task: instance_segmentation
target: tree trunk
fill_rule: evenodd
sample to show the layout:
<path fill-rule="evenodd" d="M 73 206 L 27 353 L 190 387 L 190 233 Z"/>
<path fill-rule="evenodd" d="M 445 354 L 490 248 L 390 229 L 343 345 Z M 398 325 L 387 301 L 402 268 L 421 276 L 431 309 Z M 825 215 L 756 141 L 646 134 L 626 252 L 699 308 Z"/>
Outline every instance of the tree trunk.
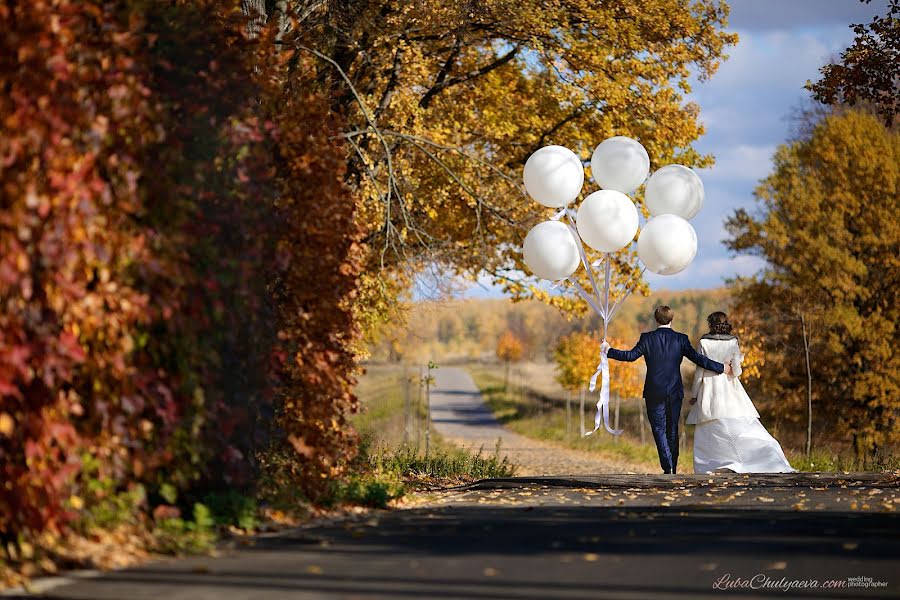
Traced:
<path fill-rule="evenodd" d="M 420 364 L 419 373 L 419 377 L 418 394 L 415 413 L 416 431 L 416 453 L 418 454 L 421 444 L 421 417 L 423 397 L 424 375 L 424 368 Z"/>
<path fill-rule="evenodd" d="M 580 427 L 581 435 L 583 438 L 586 432 L 585 427 L 585 415 L 584 411 L 585 399 L 585 389 L 582 387 L 580 390 Z"/>
<path fill-rule="evenodd" d="M 431 368 L 429 367 L 425 381 L 426 418 L 425 419 L 425 453 L 426 459 L 429 455 L 430 447 L 431 410 L 430 401 L 430 374 Z"/>
<path fill-rule="evenodd" d="M 614 429 L 619 430 L 620 403 L 620 394 L 617 393 L 615 397 L 614 427 Z M 614 443 L 618 445 L 620 436 L 616 435 L 618 436 L 614 436 Z"/>
<path fill-rule="evenodd" d="M 640 428 L 641 440 L 641 445 L 645 445 L 645 438 L 644 415 L 644 411 L 645 409 L 640 399 L 638 399 L 639 409 Z"/>
<path fill-rule="evenodd" d="M 506 360 L 505 376 L 504 385 L 504 391 L 509 390 L 510 374 L 511 366 L 511 361 Z"/>
<path fill-rule="evenodd" d="M 408 447 L 410 438 L 411 396 L 411 391 L 410 387 L 411 383 L 411 379 L 406 368 L 404 366 L 403 373 L 404 407 L 404 426 L 403 445 Z"/>
<path fill-rule="evenodd" d="M 262 28 L 266 25 L 267 19 L 266 3 L 265 0 L 242 0 L 241 5 L 241 9 L 244 15 L 248 15 L 249 19 L 247 27 L 250 37 L 256 37 Z"/>
<path fill-rule="evenodd" d="M 810 358 L 809 343 L 805 317 L 801 312 L 800 316 L 805 355 L 807 378 L 807 402 L 808 414 L 806 448 L 806 454 L 808 458 L 811 454 L 812 434 L 812 380 L 810 364 Z"/>

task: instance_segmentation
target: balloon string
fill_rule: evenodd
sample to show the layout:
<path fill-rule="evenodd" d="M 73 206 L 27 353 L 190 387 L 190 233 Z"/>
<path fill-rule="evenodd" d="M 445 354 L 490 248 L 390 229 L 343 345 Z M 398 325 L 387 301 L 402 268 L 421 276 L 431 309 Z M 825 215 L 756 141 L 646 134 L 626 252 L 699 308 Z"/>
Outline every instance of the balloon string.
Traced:
<path fill-rule="evenodd" d="M 566 279 L 571 283 L 572 283 L 578 293 L 589 305 L 593 309 L 603 318 L 605 314 L 603 309 L 583 288 L 576 280 L 571 277 Z"/>
<path fill-rule="evenodd" d="M 644 267 L 641 271 L 636 282 L 632 286 L 625 288 L 624 294 L 622 295 L 615 301 L 613 306 L 609 315 L 610 321 L 615 314 L 617 310 L 624 300 L 632 293 L 636 290 L 637 284 L 643 276 L 643 274 L 647 271 L 647 267 Z"/>
<path fill-rule="evenodd" d="M 576 241 L 577 246 L 582 263 L 587 271 L 592 288 L 594 297 L 599 305 L 601 301 L 599 294 L 599 289 L 596 283 L 591 265 L 588 261 L 583 243 L 577 231 L 577 224 L 574 215 L 574 210 L 566 209 L 566 215 L 570 223 L 565 223 Z M 605 320 L 606 311 L 598 311 Z"/>

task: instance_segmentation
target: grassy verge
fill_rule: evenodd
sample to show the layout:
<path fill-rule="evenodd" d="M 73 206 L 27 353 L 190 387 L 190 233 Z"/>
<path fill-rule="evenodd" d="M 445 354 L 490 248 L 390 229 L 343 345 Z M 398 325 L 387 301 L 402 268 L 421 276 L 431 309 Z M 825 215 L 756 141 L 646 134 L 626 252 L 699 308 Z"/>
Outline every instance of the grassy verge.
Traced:
<path fill-rule="evenodd" d="M 607 456 L 624 460 L 646 468 L 651 473 L 658 471 L 658 460 L 652 437 L 646 435 L 646 443 L 640 443 L 640 423 L 637 414 L 638 406 L 633 402 L 622 412 L 624 433 L 617 442 L 607 433 L 601 432 L 584 439 L 578 433 L 578 404 L 573 400 L 571 432 L 566 431 L 564 398 L 549 398 L 524 386 L 505 389 L 501 366 L 477 364 L 468 369 L 496 417 L 513 430 L 526 436 L 559 444 L 566 447 L 602 453 Z M 815 450 L 809 458 L 802 452 L 786 451 L 787 458 L 794 468 L 807 472 L 900 471 L 900 456 L 890 453 L 879 458 L 862 461 L 846 454 L 826 447 Z M 679 471 L 688 472 L 692 467 L 693 426 L 687 426 L 684 446 L 679 455 Z M 586 408 L 586 421 L 592 429 L 596 394 Z"/>
<path fill-rule="evenodd" d="M 872 471 L 895 471 L 900 470 L 900 456 L 892 454 L 875 459 L 863 460 L 825 448 L 816 450 L 809 456 L 802 452 L 787 453 L 787 457 L 792 466 L 800 471 L 847 472 Z"/>
<path fill-rule="evenodd" d="M 424 411 L 419 405 L 418 370 L 410 367 L 390 365 L 369 367 L 357 389 L 363 409 L 351 422 L 363 438 L 359 454 L 353 466 L 353 473 L 346 483 L 337 485 L 330 501 L 336 504 L 348 502 L 381 508 L 410 491 L 438 486 L 455 485 L 484 478 L 511 476 L 515 469 L 495 448 L 494 453 L 472 452 L 447 444 L 434 430 L 430 431 L 430 446 L 427 455 L 424 449 Z M 409 406 L 408 424 L 406 410 L 407 402 Z"/>

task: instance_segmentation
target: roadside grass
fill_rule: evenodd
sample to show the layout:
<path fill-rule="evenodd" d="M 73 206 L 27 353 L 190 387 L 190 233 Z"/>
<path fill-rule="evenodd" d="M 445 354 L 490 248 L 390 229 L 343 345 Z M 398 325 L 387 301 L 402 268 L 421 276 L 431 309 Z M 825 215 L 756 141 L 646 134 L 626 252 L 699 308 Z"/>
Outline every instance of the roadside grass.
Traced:
<path fill-rule="evenodd" d="M 361 436 L 359 454 L 352 466 L 352 473 L 346 482 L 335 483 L 329 502 L 335 504 L 349 503 L 382 508 L 411 491 L 461 484 L 484 478 L 511 476 L 516 468 L 505 458 L 499 455 L 499 447 L 489 454 L 482 450 L 474 452 L 454 446 L 443 440 L 431 429 L 429 448 L 425 452 L 424 435 L 425 411 L 419 400 L 418 369 L 401 365 L 376 365 L 369 367 L 356 388 L 363 410 L 350 420 Z M 410 406 L 408 427 L 405 411 L 407 400 Z"/>
<path fill-rule="evenodd" d="M 620 426 L 626 431 L 617 439 L 603 429 L 590 436 L 584 437 L 580 435 L 578 398 L 572 401 L 570 432 L 566 431 L 565 397 L 550 397 L 545 393 L 536 393 L 525 385 L 505 387 L 501 365 L 474 364 L 468 366 L 468 370 L 492 411 L 499 420 L 511 429 L 525 436 L 550 442 L 564 447 L 598 453 L 615 460 L 630 463 L 637 472 L 655 473 L 660 471 L 656 450 L 648 430 L 645 444 L 641 444 L 639 437 L 635 438 L 632 432 L 640 433 L 636 401 L 623 402 L 620 408 Z M 593 429 L 594 409 L 597 395 L 591 395 L 585 405 L 585 423 L 588 430 Z M 679 468 L 683 472 L 690 468 L 693 458 L 690 449 L 681 449 L 679 457 Z"/>
<path fill-rule="evenodd" d="M 641 405 L 634 401 L 624 402 L 620 410 L 620 426 L 625 430 L 618 442 L 603 429 L 584 439 L 579 434 L 577 397 L 572 404 L 572 432 L 566 432 L 565 399 L 561 396 L 548 398 L 546 380 L 541 386 L 540 393 L 532 390 L 530 385 L 519 385 L 504 389 L 503 366 L 479 363 L 468 366 L 469 371 L 498 420 L 522 435 L 559 444 L 566 447 L 596 452 L 633 462 L 652 473 L 659 471 L 656 449 L 648 430 L 645 435 L 646 443 L 641 444 L 638 410 L 642 410 Z M 825 446 L 814 450 L 808 458 L 803 451 L 795 451 L 785 448 L 786 456 L 793 467 L 803 472 L 818 472 L 893 471 L 900 470 L 900 455 L 890 450 L 875 459 L 859 460 L 844 450 Z M 692 472 L 693 456 L 691 451 L 694 426 L 686 426 L 685 436 L 679 456 L 679 472 Z M 596 398 L 595 393 L 586 407 L 586 425 L 592 430 Z"/>
<path fill-rule="evenodd" d="M 892 453 L 873 459 L 860 460 L 853 456 L 849 456 L 845 453 L 837 452 L 829 448 L 814 449 L 809 457 L 803 452 L 797 452 L 787 453 L 787 457 L 792 466 L 800 471 L 813 472 L 848 472 L 871 471 L 895 471 L 900 470 L 900 456 Z"/>

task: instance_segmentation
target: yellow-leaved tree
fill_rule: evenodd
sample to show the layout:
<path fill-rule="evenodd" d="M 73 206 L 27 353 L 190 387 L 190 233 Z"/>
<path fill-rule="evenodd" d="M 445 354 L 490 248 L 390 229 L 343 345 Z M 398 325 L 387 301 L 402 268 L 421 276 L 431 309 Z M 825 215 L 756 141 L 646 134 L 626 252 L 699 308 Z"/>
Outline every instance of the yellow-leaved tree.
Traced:
<path fill-rule="evenodd" d="M 584 417 L 584 405 L 585 395 L 590 379 L 596 370 L 599 362 L 601 340 L 598 335 L 576 331 L 560 338 L 554 349 L 554 357 L 557 371 L 556 380 L 567 392 L 579 394 L 579 402 L 581 433 L 585 434 Z M 639 366 L 635 363 L 610 361 L 610 393 L 616 397 L 616 413 L 618 413 L 618 403 L 621 398 L 632 398 L 640 396 L 642 389 L 642 381 Z M 614 347 L 624 347 L 625 343 L 610 337 L 609 342 Z M 598 376 L 597 384 L 598 388 L 602 382 L 602 376 Z M 614 425 L 618 428 L 618 416 Z"/>
<path fill-rule="evenodd" d="M 767 265 L 757 276 L 738 280 L 733 289 L 738 310 L 753 317 L 752 328 L 761 337 L 766 355 L 765 372 L 755 385 L 763 400 L 770 400 L 776 418 L 800 423 L 807 421 L 807 449 L 810 445 L 813 425 L 852 438 L 857 459 L 878 462 L 900 438 L 900 355 L 893 348 L 900 316 L 900 180 L 900 132 L 889 129 L 873 115 L 861 111 L 840 110 L 823 118 L 806 137 L 777 149 L 774 172 L 755 191 L 761 210 L 757 215 L 739 209 L 728 222 L 731 249 L 765 258 Z M 813 406 L 820 406 L 813 420 Z"/>
<path fill-rule="evenodd" d="M 504 389 L 508 389 L 510 376 L 511 363 L 520 361 L 524 353 L 524 344 L 512 331 L 506 330 L 500 337 L 497 343 L 496 352 L 496 356 L 505 363 L 505 374 Z"/>
<path fill-rule="evenodd" d="M 357 194 L 360 221 L 367 227 L 368 262 L 356 304 L 363 326 L 370 327 L 391 310 L 393 297 L 413 280 L 425 265 L 437 265 L 446 275 L 473 278 L 485 272 L 519 298 L 533 296 L 570 310 L 578 304 L 566 295 L 549 295 L 521 275 L 524 266 L 518 251 L 529 227 L 551 214 L 526 198 L 520 174 L 527 156 L 543 145 L 563 144 L 588 159 L 592 148 L 608 136 L 628 135 L 640 140 L 649 152 L 654 168 L 674 162 L 703 167 L 712 161 L 691 147 L 704 130 L 698 121 L 699 108 L 685 99 L 693 76 L 702 81 L 714 73 L 726 47 L 736 42 L 736 35 L 724 31 L 729 7 L 719 0 L 562 0 L 551 2 L 536 0 L 423 0 L 415 3 L 384 0 L 277 2 L 267 15 L 268 1 L 244 0 L 245 10 L 260 12 L 258 22 L 287 23 L 285 10 L 294 18 L 277 40 L 286 53 L 317 57 L 316 76 L 329 91 L 333 107 L 346 121 L 342 136 L 350 154 L 345 178 Z M 633 253 L 623 252 L 616 256 L 615 277 L 639 284 L 640 272 L 633 268 Z M 294 60 L 299 70 L 309 63 Z"/>

